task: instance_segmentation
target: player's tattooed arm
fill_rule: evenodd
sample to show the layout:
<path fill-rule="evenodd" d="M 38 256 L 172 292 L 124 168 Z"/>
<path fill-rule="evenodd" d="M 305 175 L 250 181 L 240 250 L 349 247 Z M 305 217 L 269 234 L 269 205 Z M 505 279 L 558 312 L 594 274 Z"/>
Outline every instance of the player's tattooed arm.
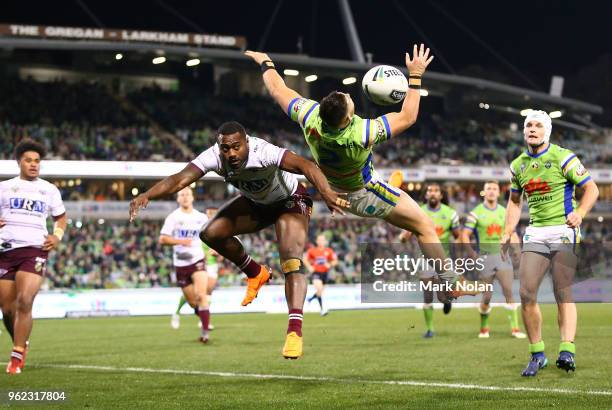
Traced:
<path fill-rule="evenodd" d="M 567 225 L 571 228 L 577 227 L 581 224 L 583 219 L 586 215 L 591 210 L 598 198 L 599 194 L 599 190 L 596 184 L 593 180 L 589 180 L 588 182 L 583 185 L 584 193 L 577 209 L 572 212 L 567 216 Z"/>
<path fill-rule="evenodd" d="M 325 176 L 319 168 L 312 162 L 290 151 L 285 151 L 280 166 L 281 169 L 288 172 L 304 175 L 308 181 L 312 183 L 319 192 L 329 208 L 333 213 L 338 212 L 344 215 L 343 208 L 347 208 L 351 205 L 346 199 L 341 198 L 347 194 L 340 194 L 332 190 Z"/>
<path fill-rule="evenodd" d="M 395 136 L 402 133 L 416 122 L 418 116 L 420 100 L 420 90 L 421 78 L 427 67 L 433 59 L 433 55 L 430 56 L 430 49 L 421 44 L 419 48 L 415 43 L 413 50 L 412 59 L 407 51 L 404 59 L 410 76 L 409 84 L 418 84 L 418 86 L 411 85 L 404 100 L 401 111 L 387 114 L 386 116 L 390 126 L 391 136 Z"/>
<path fill-rule="evenodd" d="M 506 260 L 510 246 L 514 243 L 513 238 L 517 238 L 515 231 L 520 219 L 522 204 L 522 191 L 517 192 L 511 191 L 510 197 L 506 208 L 505 229 L 501 241 L 501 253 L 502 259 Z"/>
<path fill-rule="evenodd" d="M 302 96 L 296 91 L 286 86 L 285 82 L 276 69 L 268 69 L 263 72 L 262 76 L 265 85 L 272 98 L 277 102 L 284 112 L 286 112 L 291 101 Z M 247 50 L 244 54 L 254 60 L 260 66 L 265 62 L 270 62 L 273 64 L 269 56 L 265 53 L 258 52 Z"/>
<path fill-rule="evenodd" d="M 157 183 L 147 191 L 139 195 L 130 202 L 130 211 L 129 209 L 130 222 L 134 220 L 139 210 L 147 207 L 149 200 L 155 199 L 162 196 L 175 193 L 201 178 L 204 174 L 204 172 L 194 165 L 190 163 L 180 172 L 167 177 Z"/>

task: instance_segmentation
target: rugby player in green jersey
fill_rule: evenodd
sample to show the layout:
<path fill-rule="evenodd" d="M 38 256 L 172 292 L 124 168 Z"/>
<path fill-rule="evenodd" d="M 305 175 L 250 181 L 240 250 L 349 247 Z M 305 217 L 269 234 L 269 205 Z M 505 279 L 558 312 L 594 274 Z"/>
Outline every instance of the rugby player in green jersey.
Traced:
<path fill-rule="evenodd" d="M 497 181 L 489 181 L 484 184 L 484 200 L 468 214 L 461 236 L 461 241 L 467 249 L 468 255 L 475 259 L 479 257 L 484 259 L 484 268 L 479 273 L 478 279 L 487 283 L 492 283 L 494 279 L 498 280 L 506 301 L 506 308 L 509 315 L 512 337 L 522 339 L 527 336 L 520 331 L 518 319 L 517 305 L 513 302 L 512 287 L 514 276 L 512 262 L 501 257 L 499 244 L 504 231 L 505 219 L 505 208 L 498 203 L 500 188 Z M 479 308 L 481 320 L 479 338 L 489 338 L 489 316 L 492 308 L 490 304 L 493 292 L 484 292 Z M 472 235 L 476 243 L 476 251 L 472 248 L 470 244 Z M 518 236 L 513 232 L 513 243 L 519 243 Z"/>
<path fill-rule="evenodd" d="M 575 245 L 580 242 L 580 226 L 583 219 L 596 202 L 599 192 L 590 175 L 573 152 L 549 142 L 552 126 L 550 116 L 542 111 L 530 111 L 524 122 L 524 137 L 528 150 L 515 159 L 511 164 L 512 191 L 506 212 L 506 220 L 502 243 L 506 248 L 510 243 L 511 237 L 520 219 L 522 198 L 526 195 L 529 211 L 530 221 L 523 238 L 523 246 L 519 271 L 522 316 L 530 343 L 531 360 L 522 373 L 523 376 L 535 376 L 539 370 L 547 365 L 541 331 L 542 317 L 537 301 L 537 291 L 546 271 L 551 265 L 554 292 L 558 307 L 558 321 L 561 341 L 556 366 L 567 371 L 575 370 L 575 338 L 577 322 L 576 304 L 572 302 L 571 283 L 576 267 Z M 574 197 L 575 186 L 583 187 L 584 193 L 578 206 Z"/>
<path fill-rule="evenodd" d="M 421 77 L 433 58 L 421 43 L 420 48 L 415 45 L 412 58 L 406 52 L 405 63 L 410 74 L 409 88 L 400 111 L 387 114 L 374 119 L 363 119 L 354 113 L 355 105 L 349 94 L 333 91 L 318 103 L 303 97 L 287 86 L 267 54 L 251 51 L 244 53 L 261 66 L 264 83 L 272 97 L 289 116 L 301 126 L 312 155 L 332 186 L 339 190 L 348 192 L 349 212 L 362 217 L 373 217 L 385 220 L 393 225 L 415 233 L 425 257 L 440 260 L 445 259 L 445 253 L 436 234 L 433 224 L 416 202 L 404 192 L 389 185 L 375 172 L 372 161 L 374 146 L 400 134 L 416 122 L 419 108 Z M 444 281 L 453 282 L 458 278 L 453 271 L 440 271 L 439 275 Z"/>

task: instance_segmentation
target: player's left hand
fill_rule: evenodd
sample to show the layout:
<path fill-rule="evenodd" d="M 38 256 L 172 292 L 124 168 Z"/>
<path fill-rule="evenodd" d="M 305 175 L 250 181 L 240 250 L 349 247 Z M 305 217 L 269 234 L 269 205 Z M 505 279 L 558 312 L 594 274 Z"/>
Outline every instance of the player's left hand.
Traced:
<path fill-rule="evenodd" d="M 134 220 L 137 215 L 139 210 L 147 207 L 149 200 L 147 197 L 142 194 L 140 195 L 139 195 L 130 202 L 129 217 L 129 221 L 130 223 Z"/>
<path fill-rule="evenodd" d="M 567 218 L 567 222 L 568 227 L 573 228 L 579 227 L 582 222 L 582 218 L 581 214 L 575 211 L 573 211 L 568 214 Z"/>
<path fill-rule="evenodd" d="M 271 61 L 270 57 L 265 53 L 248 50 L 243 54 L 253 59 L 258 65 L 260 65 L 265 61 Z"/>
<path fill-rule="evenodd" d="M 350 202 L 346 198 L 348 194 L 346 193 L 338 193 L 330 190 L 329 192 L 321 193 L 323 199 L 330 210 L 332 214 L 332 218 L 336 212 L 340 213 L 341 215 L 345 215 L 344 209 L 348 209 L 350 206 Z"/>
<path fill-rule="evenodd" d="M 429 55 L 430 51 L 430 48 L 425 48 L 424 44 L 420 44 L 420 48 L 415 44 L 413 48 L 413 54 L 411 59 L 409 52 L 406 52 L 405 60 L 406 66 L 411 76 L 422 76 L 426 69 L 429 64 L 430 64 L 434 57 Z"/>
<path fill-rule="evenodd" d="M 60 240 L 56 235 L 52 234 L 47 236 L 44 243 L 43 242 L 42 250 L 45 251 L 50 251 L 56 248 L 60 242 Z"/>

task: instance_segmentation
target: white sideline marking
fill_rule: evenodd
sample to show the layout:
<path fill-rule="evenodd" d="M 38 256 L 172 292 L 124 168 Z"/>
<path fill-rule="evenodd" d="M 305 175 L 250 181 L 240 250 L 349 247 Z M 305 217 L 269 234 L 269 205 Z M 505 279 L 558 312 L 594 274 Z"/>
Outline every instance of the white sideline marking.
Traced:
<path fill-rule="evenodd" d="M 410 386 L 443 388 L 473 390 L 496 391 L 527 392 L 573 394 L 597 396 L 612 396 L 612 391 L 602 390 L 577 390 L 553 388 L 521 387 L 509 387 L 454 383 L 428 382 L 405 380 L 368 380 L 313 376 L 305 376 L 274 374 L 241 373 L 229 372 L 220 372 L 189 370 L 161 369 L 130 367 L 125 368 L 106 366 L 84 365 L 58 365 L 51 364 L 47 365 L 34 365 L 31 367 L 44 368 L 66 369 L 79 370 L 92 370 L 118 372 L 171 374 L 186 375 L 212 376 L 234 378 L 274 379 L 287 380 L 316 381 L 344 383 L 355 383 Z"/>

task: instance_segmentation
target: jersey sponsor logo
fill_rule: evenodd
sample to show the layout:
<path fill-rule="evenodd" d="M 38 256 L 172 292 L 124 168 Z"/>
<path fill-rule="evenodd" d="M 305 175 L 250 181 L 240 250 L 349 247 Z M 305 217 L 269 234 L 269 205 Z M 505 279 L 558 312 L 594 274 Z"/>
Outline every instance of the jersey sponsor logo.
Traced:
<path fill-rule="evenodd" d="M 531 178 L 525 186 L 525 190 L 528 196 L 531 196 L 535 194 L 542 195 L 552 191 L 549 185 L 546 181 L 542 181 L 540 177 L 535 179 Z"/>
<path fill-rule="evenodd" d="M 445 231 L 443 227 L 439 225 L 436 225 L 435 228 L 436 233 L 438 237 L 440 237 L 444 234 L 444 230 Z"/>
<path fill-rule="evenodd" d="M 491 237 L 497 235 L 497 236 L 501 236 L 502 232 L 502 228 L 500 225 L 493 223 L 488 226 L 486 231 L 487 235 L 487 236 Z"/>
<path fill-rule="evenodd" d="M 32 212 L 40 213 L 44 213 L 46 209 L 46 205 L 45 202 L 38 200 L 34 200 L 23 198 L 10 198 L 9 203 L 10 209 L 21 209 L 26 210 Z"/>
<path fill-rule="evenodd" d="M 175 231 L 175 235 L 173 236 L 180 238 L 193 238 L 199 235 L 199 230 L 185 229 L 179 229 Z"/>
<path fill-rule="evenodd" d="M 580 163 L 579 163 L 576 168 L 576 172 L 575 170 L 577 176 L 582 176 L 587 172 L 584 166 Z"/>
<path fill-rule="evenodd" d="M 256 179 L 258 180 L 241 181 L 237 181 L 237 187 L 241 190 L 246 191 L 252 193 L 257 193 L 262 191 L 266 189 L 270 185 L 271 181 L 264 179 Z"/>
<path fill-rule="evenodd" d="M 550 161 L 547 161 L 545 164 L 545 168 L 550 169 L 552 165 Z"/>

